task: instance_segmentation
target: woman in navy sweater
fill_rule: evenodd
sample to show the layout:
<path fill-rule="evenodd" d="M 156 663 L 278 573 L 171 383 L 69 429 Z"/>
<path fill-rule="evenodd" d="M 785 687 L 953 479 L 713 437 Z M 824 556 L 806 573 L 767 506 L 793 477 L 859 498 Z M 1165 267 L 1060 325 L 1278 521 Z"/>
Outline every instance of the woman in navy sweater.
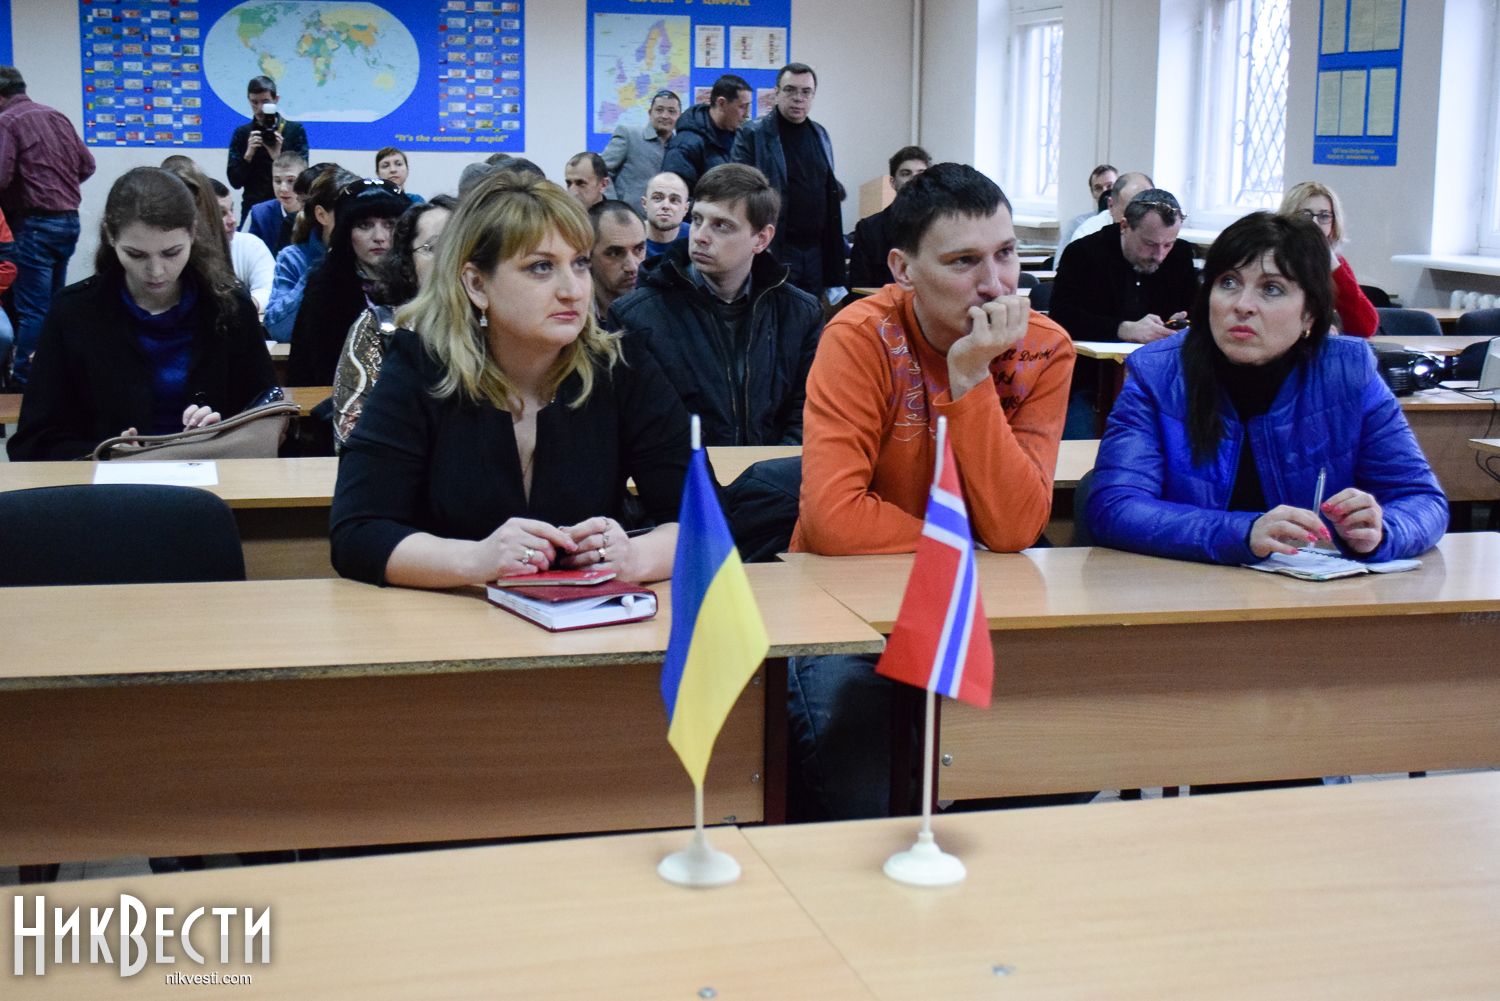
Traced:
<path fill-rule="evenodd" d="M 63 290 L 54 301 L 41 333 L 16 435 L 7 444 L 12 460 L 72 459 L 88 455 L 100 441 L 124 433 L 168 433 L 216 422 L 237 413 L 277 384 L 254 303 L 226 268 L 221 256 L 198 238 L 196 203 L 187 185 L 171 171 L 140 166 L 117 179 L 107 198 L 93 276 Z"/>
<path fill-rule="evenodd" d="M 1101 545 L 1173 558 L 1232 564 L 1252 562 L 1327 539 L 1350 557 L 1378 561 L 1413 556 L 1434 545 L 1448 521 L 1446 501 L 1392 393 L 1378 377 L 1369 347 L 1356 338 L 1328 335 L 1335 309 L 1327 243 L 1311 221 L 1259 212 L 1228 226 L 1209 251 L 1188 331 L 1143 347 L 1129 357 L 1128 376 L 1101 443 L 1088 504 L 1088 524 Z M 1326 474 L 1326 500 L 1313 511 L 1320 471 Z"/>

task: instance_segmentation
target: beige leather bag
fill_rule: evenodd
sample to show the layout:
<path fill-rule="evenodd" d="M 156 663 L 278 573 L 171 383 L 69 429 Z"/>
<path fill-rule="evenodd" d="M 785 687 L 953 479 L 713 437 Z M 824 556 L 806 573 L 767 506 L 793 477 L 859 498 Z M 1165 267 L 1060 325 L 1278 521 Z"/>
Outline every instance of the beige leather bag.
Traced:
<path fill-rule="evenodd" d="M 170 434 L 119 436 L 100 442 L 91 457 L 96 460 L 207 460 L 241 458 L 275 458 L 292 420 L 300 414 L 300 407 L 292 401 L 275 401 L 250 409 L 214 424 Z"/>

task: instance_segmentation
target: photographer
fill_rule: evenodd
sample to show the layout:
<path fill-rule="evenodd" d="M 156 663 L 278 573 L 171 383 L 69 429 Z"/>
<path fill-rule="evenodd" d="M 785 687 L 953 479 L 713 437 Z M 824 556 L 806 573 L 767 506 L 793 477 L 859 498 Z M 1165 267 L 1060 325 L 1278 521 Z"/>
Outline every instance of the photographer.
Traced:
<path fill-rule="evenodd" d="M 230 145 L 226 172 L 230 186 L 243 189 L 241 222 L 251 206 L 275 197 L 272 175 L 273 162 L 284 152 L 299 152 L 306 159 L 308 151 L 307 137 L 302 125 L 289 121 L 279 113 L 275 81 L 268 76 L 258 76 L 249 80 L 247 94 L 252 111 L 251 121 L 238 127 L 233 134 Z"/>

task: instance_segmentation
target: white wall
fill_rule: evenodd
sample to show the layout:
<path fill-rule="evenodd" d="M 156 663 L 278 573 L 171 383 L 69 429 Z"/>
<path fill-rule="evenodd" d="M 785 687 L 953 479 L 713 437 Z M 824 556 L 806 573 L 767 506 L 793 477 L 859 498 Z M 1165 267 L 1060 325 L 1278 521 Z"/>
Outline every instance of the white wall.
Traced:
<path fill-rule="evenodd" d="M 911 96 L 910 43 L 913 0 L 864 0 L 856 7 L 809 0 L 793 0 L 791 58 L 815 66 L 820 84 L 813 116 L 830 130 L 839 177 L 851 194 L 844 204 L 846 232 L 857 222 L 859 184 L 885 173 L 888 155 L 910 141 Z M 527 147 L 521 152 L 559 180 L 566 160 L 584 147 L 586 87 L 585 0 L 531 0 L 526 9 L 526 103 Z M 82 132 L 78 6 L 71 2 L 40 3 L 18 2 L 11 5 L 16 59 L 34 99 L 65 112 Z M 157 164 L 171 152 L 194 156 L 210 175 L 225 180 L 228 136 L 210 148 L 94 148 L 99 172 L 84 186 L 81 213 L 84 234 L 70 268 L 70 281 L 89 275 L 102 207 L 112 180 L 131 167 Z M 489 149 L 462 153 L 412 152 L 410 188 L 424 195 L 455 190 L 462 167 L 489 154 Z M 314 158 L 338 161 L 358 173 L 373 172 L 373 150 L 332 150 L 317 145 L 317 123 L 307 124 Z"/>

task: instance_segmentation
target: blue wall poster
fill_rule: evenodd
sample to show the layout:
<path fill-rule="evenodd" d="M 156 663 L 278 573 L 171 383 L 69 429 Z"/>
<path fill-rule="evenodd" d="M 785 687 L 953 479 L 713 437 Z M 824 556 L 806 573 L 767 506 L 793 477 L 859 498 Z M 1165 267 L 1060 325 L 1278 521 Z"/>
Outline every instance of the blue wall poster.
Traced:
<path fill-rule="evenodd" d="M 1321 0 L 1314 152 L 1314 163 L 1353 166 L 1393 166 L 1397 161 L 1405 2 L 1401 0 Z"/>
<path fill-rule="evenodd" d="M 306 125 L 312 149 L 375 149 L 395 143 L 408 150 L 519 150 L 524 148 L 524 0 L 387 0 L 386 4 L 313 0 L 79 0 L 86 143 L 98 146 L 226 146 L 234 129 L 249 118 L 245 86 L 252 76 L 269 75 L 277 81 L 282 114 Z"/>
<path fill-rule="evenodd" d="M 756 90 L 755 115 L 770 110 L 778 70 L 789 61 L 791 0 L 739 0 L 734 4 L 687 0 L 588 0 L 587 5 L 587 71 L 586 148 L 599 152 L 605 146 L 617 125 L 645 125 L 651 95 L 664 88 L 680 94 L 684 108 L 706 101 L 714 80 L 726 73 L 738 74 Z"/>

